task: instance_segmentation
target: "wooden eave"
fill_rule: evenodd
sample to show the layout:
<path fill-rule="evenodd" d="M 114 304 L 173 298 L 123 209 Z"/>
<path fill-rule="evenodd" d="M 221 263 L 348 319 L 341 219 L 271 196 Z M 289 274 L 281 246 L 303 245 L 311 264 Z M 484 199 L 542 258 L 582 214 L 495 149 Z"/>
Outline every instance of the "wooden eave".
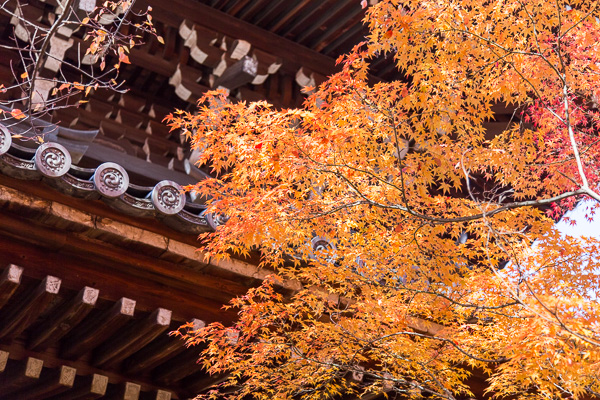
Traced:
<path fill-rule="evenodd" d="M 188 349 L 165 334 L 190 321 L 200 325 L 211 322 L 232 323 L 237 313 L 220 309 L 231 298 L 260 283 L 267 273 L 251 263 L 235 259 L 218 261 L 207 259 L 196 248 L 195 235 L 187 235 L 157 223 L 151 218 L 133 218 L 113 209 L 101 201 L 80 199 L 60 193 L 42 181 L 26 181 L 0 175 L 0 248 L 3 264 L 0 269 L 0 397 L 10 399 L 83 398 L 164 399 L 194 396 L 201 383 L 208 385 L 215 380 L 204 374 L 196 364 L 199 348 Z M 294 284 L 286 283 L 283 291 L 297 289 Z"/>

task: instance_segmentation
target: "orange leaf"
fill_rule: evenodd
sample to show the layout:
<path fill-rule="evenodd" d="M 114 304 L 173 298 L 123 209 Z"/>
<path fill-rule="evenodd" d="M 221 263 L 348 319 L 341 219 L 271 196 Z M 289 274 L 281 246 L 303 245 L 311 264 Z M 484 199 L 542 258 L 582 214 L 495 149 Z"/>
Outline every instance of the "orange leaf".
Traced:
<path fill-rule="evenodd" d="M 26 118 L 26 115 L 19 109 L 13 109 L 11 112 L 11 116 L 16 119 L 20 120 L 21 119 Z"/>
<path fill-rule="evenodd" d="M 131 64 L 128 57 L 125 53 L 121 53 L 119 57 L 119 61 L 127 64 Z"/>

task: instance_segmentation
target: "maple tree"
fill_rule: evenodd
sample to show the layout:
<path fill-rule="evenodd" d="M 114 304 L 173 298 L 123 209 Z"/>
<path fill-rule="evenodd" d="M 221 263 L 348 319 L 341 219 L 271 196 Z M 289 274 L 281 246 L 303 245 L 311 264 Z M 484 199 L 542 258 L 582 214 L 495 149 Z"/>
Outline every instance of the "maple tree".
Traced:
<path fill-rule="evenodd" d="M 527 398 L 587 398 L 600 395 L 599 240 L 560 235 L 554 221 L 582 199 L 593 199 L 590 215 L 597 209 L 600 156 L 598 99 L 600 95 L 600 26 L 596 1 L 564 1 L 387 0 L 368 8 L 366 19 L 370 32 L 366 41 L 340 60 L 343 69 L 309 95 L 303 109 L 276 110 L 267 103 L 230 103 L 217 91 L 203 97 L 196 112 L 177 112 L 170 118 L 172 127 L 185 130 L 202 153 L 199 163 L 212 166 L 215 176 L 188 188 L 208 198 L 208 212 L 223 222 L 216 231 L 203 237 L 210 255 L 261 253 L 263 267 L 273 268 L 273 277 L 230 304 L 239 310 L 239 321 L 230 327 L 215 323 L 186 337 L 189 345 L 202 344 L 201 363 L 212 373 L 229 375 L 203 398 L 321 399 L 382 393 L 409 398 L 425 397 L 451 399 L 474 396 L 471 375 L 484 382 L 487 395 Z M 369 62 L 380 56 L 391 57 L 403 79 L 369 84 Z M 514 118 L 499 134 L 489 135 L 484 123 L 494 120 L 493 106 L 499 104 L 514 110 Z M 298 283 L 291 293 L 280 288 L 291 281 Z"/>
<path fill-rule="evenodd" d="M 0 122 L 10 127 L 22 120 L 31 124 L 31 129 L 18 135 L 43 141 L 43 136 L 40 132 L 37 120 L 45 118 L 58 109 L 80 105 L 87 102 L 86 97 L 94 90 L 108 90 L 124 93 L 123 81 L 119 77 L 119 69 L 123 63 L 129 64 L 128 54 L 133 47 L 141 45 L 152 36 L 163 42 L 156 33 L 149 10 L 140 13 L 132 11 L 134 0 L 105 1 L 97 4 L 96 0 L 80 1 L 70 0 L 60 1 L 53 5 L 49 4 L 40 16 L 41 10 L 21 0 L 8 0 L 0 4 L 0 12 L 11 17 L 13 44 L 1 44 L 0 48 L 12 51 L 17 57 L 11 60 L 11 69 L 14 76 L 12 83 L 0 86 Z"/>

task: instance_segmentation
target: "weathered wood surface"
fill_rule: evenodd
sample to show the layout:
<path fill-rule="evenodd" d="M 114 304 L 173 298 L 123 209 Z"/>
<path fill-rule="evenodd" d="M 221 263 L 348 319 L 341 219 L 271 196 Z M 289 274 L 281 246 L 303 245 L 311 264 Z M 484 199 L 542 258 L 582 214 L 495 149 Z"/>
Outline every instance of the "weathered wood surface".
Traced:
<path fill-rule="evenodd" d="M 20 283 L 21 277 L 23 270 L 22 268 L 13 264 L 9 264 L 4 270 L 0 278 L 0 309 L 5 305 L 14 293 L 18 287 Z"/>
<path fill-rule="evenodd" d="M 112 385 L 108 390 L 105 399 L 108 400 L 138 400 L 140 395 L 141 387 L 140 385 L 132 382 L 127 382 L 115 385 Z"/>
<path fill-rule="evenodd" d="M 0 373 L 4 372 L 4 371 L 6 368 L 9 357 L 9 352 L 1 350 L 0 351 Z"/>
<path fill-rule="evenodd" d="M 174 396 L 171 392 L 164 390 L 160 390 L 159 388 L 159 390 L 148 392 L 141 393 L 140 398 L 140 400 L 172 400 L 170 399 Z"/>
<path fill-rule="evenodd" d="M 159 308 L 146 318 L 142 320 L 130 323 L 126 328 L 118 332 L 95 350 L 93 361 L 94 365 L 99 366 L 113 366 L 145 346 L 151 342 L 166 330 L 171 322 L 171 316 L 172 312 L 163 308 Z"/>
<path fill-rule="evenodd" d="M 99 290 L 85 286 L 72 300 L 68 301 L 59 309 L 54 312 L 33 331 L 30 335 L 28 347 L 33 350 L 42 350 L 55 343 L 68 333 L 87 316 L 94 306 L 98 298 Z"/>
<path fill-rule="evenodd" d="M 9 360 L 4 370 L 0 375 L 0 387 L 4 396 L 8 396 L 17 390 L 25 386 L 35 384 L 41 374 L 43 366 L 43 360 L 29 356 L 27 359 L 18 361 L 13 360 Z"/>
<path fill-rule="evenodd" d="M 68 335 L 63 342 L 60 353 L 61 357 L 68 359 L 75 359 L 80 357 L 105 341 L 133 318 L 136 301 L 123 297 L 114 306 L 97 316 L 89 317 L 84 321 L 85 325 L 79 330 L 75 331 L 73 335 Z"/>
<path fill-rule="evenodd" d="M 221 86 L 232 90 L 249 83 L 253 81 L 257 74 L 258 62 L 252 58 L 246 56 L 225 70 L 214 82 L 213 86 L 217 88 Z"/>
<path fill-rule="evenodd" d="M 0 316 L 0 338 L 17 336 L 29 326 L 48 307 L 53 297 L 55 297 L 60 290 L 61 280 L 53 276 L 47 276 L 35 290 L 25 295 L 10 309 L 4 308 Z"/>
<path fill-rule="evenodd" d="M 82 400 L 84 399 L 89 400 L 99 398 L 105 395 L 108 387 L 108 377 L 100 374 L 94 374 L 86 376 L 76 376 L 75 383 L 72 389 L 60 395 L 53 397 L 52 400 Z"/>
<path fill-rule="evenodd" d="M 181 380 L 195 373 L 200 371 L 201 367 L 196 363 L 199 358 L 200 348 L 190 348 L 184 353 L 161 364 L 152 371 L 152 378 L 156 381 L 162 384 L 172 384 Z"/>
<path fill-rule="evenodd" d="M 32 385 L 25 387 L 11 395 L 7 396 L 7 400 L 36 400 L 49 398 L 67 391 L 73 387 L 76 375 L 76 369 L 68 366 L 63 366 L 59 368 L 45 371 L 43 370 L 39 380 Z"/>
<path fill-rule="evenodd" d="M 207 390 L 212 386 L 219 384 L 227 380 L 228 374 L 211 375 L 204 372 L 198 372 L 186 378 L 181 382 L 181 386 L 185 389 L 190 396 L 194 396 Z"/>
<path fill-rule="evenodd" d="M 186 351 L 183 340 L 165 334 L 155 340 L 125 360 L 123 370 L 129 374 L 136 374 L 146 372 L 153 369 L 162 363 Z M 191 320 L 192 326 L 191 330 L 198 330 L 206 325 L 204 321 L 197 319 Z"/>
<path fill-rule="evenodd" d="M 220 319 L 220 307 L 235 295 L 244 293 L 248 286 L 181 267 L 174 263 L 156 259 L 140 254 L 133 254 L 129 251 L 61 232 L 27 221 L 7 215 L 0 215 L 0 237 L 8 234 L 20 236 L 18 240 L 0 239 L 0 251 L 5 252 L 7 257 L 24 260 L 22 264 L 38 276 L 49 270 L 65 278 L 73 289 L 77 289 L 84 285 L 95 287 L 116 301 L 115 293 L 131 290 L 137 285 L 136 297 L 145 299 L 145 304 L 172 309 L 191 314 L 177 319 L 188 319 L 197 315 L 206 318 Z M 66 247 L 68 242 L 69 253 L 76 256 L 76 258 L 62 256 L 57 252 Z M 182 308 L 181 304 L 189 305 L 189 309 Z M 35 246 L 25 245 L 24 240 Z M 144 289 L 140 290 L 138 285 L 143 285 Z"/>
<path fill-rule="evenodd" d="M 222 33 L 234 38 L 241 38 L 251 43 L 253 47 L 279 55 L 284 61 L 283 68 L 295 73 L 300 66 L 304 65 L 324 75 L 330 75 L 336 71 L 335 60 L 308 48 L 251 24 L 238 19 L 201 3 L 191 3 L 180 0 L 175 0 L 169 3 L 157 0 L 143 0 L 136 3 L 136 8 L 144 9 L 149 5 L 154 8 L 154 19 L 178 28 L 184 16 L 197 25 L 214 31 Z"/>

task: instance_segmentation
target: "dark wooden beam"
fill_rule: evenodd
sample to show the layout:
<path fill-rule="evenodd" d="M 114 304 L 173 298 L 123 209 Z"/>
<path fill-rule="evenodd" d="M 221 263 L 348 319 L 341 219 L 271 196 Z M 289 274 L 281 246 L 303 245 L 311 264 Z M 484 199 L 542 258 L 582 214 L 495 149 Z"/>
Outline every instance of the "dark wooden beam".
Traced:
<path fill-rule="evenodd" d="M 215 80 L 213 86 L 216 87 L 222 86 L 232 90 L 251 82 L 257 76 L 258 62 L 252 58 L 246 56 L 225 70 L 223 74 Z"/>
<path fill-rule="evenodd" d="M 159 0 L 141 0 L 135 3 L 135 7 L 144 8 L 149 5 L 153 7 L 153 15 L 155 19 L 177 28 L 185 17 L 196 24 L 221 33 L 233 38 L 246 40 L 253 46 L 280 56 L 284 59 L 283 68 L 290 73 L 295 73 L 300 66 L 305 66 L 326 76 L 336 72 L 335 61 L 331 58 L 278 35 L 236 18 L 202 3 L 194 1 L 176 0 L 166 2 Z"/>
<path fill-rule="evenodd" d="M 10 353 L 11 359 L 8 368 L 12 367 L 13 359 L 20 360 L 29 357 L 39 358 L 44 360 L 44 368 L 59 368 L 63 365 L 68 365 L 77 369 L 77 375 L 73 388 L 57 397 L 61 398 L 81 388 L 84 381 L 89 384 L 83 388 L 88 394 L 91 387 L 91 380 L 86 381 L 82 378 L 89 377 L 91 378 L 94 374 L 104 376 L 107 382 L 115 383 L 131 381 L 135 378 L 135 382 L 141 384 L 144 390 L 148 391 L 162 389 L 176 392 L 181 388 L 175 387 L 170 388 L 164 385 L 160 385 L 152 381 L 148 375 L 139 375 L 133 376 L 123 374 L 115 370 L 105 370 L 94 367 L 89 364 L 89 357 L 83 357 L 79 360 L 71 361 L 59 358 L 55 351 L 51 350 L 43 352 L 36 352 L 25 349 L 18 339 L 8 344 L 0 342 L 0 349 Z M 0 351 L 0 362 L 2 354 Z M 78 397 L 84 396 L 80 393 Z M 2 393 L 0 390 L 0 400 Z M 52 400 L 58 400 L 53 397 Z"/>
<path fill-rule="evenodd" d="M 302 30 L 302 33 L 296 37 L 297 42 L 302 42 L 324 26 L 326 22 L 332 18 L 337 12 L 341 10 L 347 6 L 349 2 L 346 0 L 338 0 L 333 7 L 329 7 L 323 12 L 321 16 L 308 27 Z M 358 3 L 353 2 L 358 9 L 360 7 Z"/>
<path fill-rule="evenodd" d="M 140 395 L 141 387 L 140 385 L 132 382 L 126 382 L 112 386 L 109 388 L 105 398 L 107 400 L 138 400 Z"/>
<path fill-rule="evenodd" d="M 152 369 L 172 358 L 184 352 L 186 348 L 183 341 L 174 337 L 165 335 L 162 337 L 158 338 L 134 354 L 126 360 L 123 369 L 128 374 L 135 375 Z M 197 330 L 205 326 L 205 322 L 198 319 L 193 319 L 191 331 Z"/>
<path fill-rule="evenodd" d="M 52 400 L 68 400 L 95 399 L 104 396 L 106 392 L 108 384 L 108 377 L 100 374 L 94 374 L 86 376 L 77 376 L 75 381 L 74 388 L 60 395 L 53 397 Z"/>
<path fill-rule="evenodd" d="M 0 373 L 2 373 L 5 369 L 6 368 L 9 357 L 9 352 L 1 350 L 0 351 Z"/>
<path fill-rule="evenodd" d="M 43 371 L 41 377 L 34 385 L 26 387 L 7 397 L 7 400 L 34 400 L 45 399 L 57 395 L 66 391 L 73 387 L 76 375 L 76 369 L 68 366 L 61 366 L 60 368 Z"/>
<path fill-rule="evenodd" d="M 159 389 L 159 390 L 149 392 L 145 392 L 141 394 L 140 399 L 143 400 L 171 400 L 171 399 L 173 395 L 171 392 Z"/>
<path fill-rule="evenodd" d="M 59 291 L 62 280 L 52 276 L 47 276 L 37 288 L 27 293 L 10 309 L 3 309 L 0 318 L 0 338 L 5 337 L 13 337 L 18 335 L 32 324 L 39 315 L 43 313 L 48 306 Z"/>
<path fill-rule="evenodd" d="M 27 359 L 18 361 L 14 360 L 9 360 L 4 372 L 0 376 L 0 392 L 3 396 L 7 396 L 22 387 L 35 383 L 40 376 L 43 366 L 43 360 L 37 358 L 29 357 Z"/>
<path fill-rule="evenodd" d="M 235 312 L 224 311 L 220 309 L 224 303 L 209 298 L 197 292 L 205 290 L 200 286 L 192 283 L 186 288 L 171 284 L 171 279 L 162 279 L 160 274 L 144 276 L 130 275 L 128 266 L 122 264 L 117 260 L 97 260 L 93 254 L 91 258 L 85 258 L 81 254 L 59 253 L 51 246 L 31 245 L 0 233 L 0 250 L 5 258 L 17 260 L 26 268 L 27 275 L 40 280 L 48 270 L 63 278 L 63 286 L 72 290 L 76 290 L 86 285 L 97 287 L 103 294 L 103 298 L 117 302 L 125 292 L 137 292 L 137 300 L 144 305 L 143 311 L 151 312 L 155 308 L 163 306 L 176 311 L 176 320 L 187 320 L 197 315 L 206 320 L 228 322 L 235 318 Z M 172 272 L 178 272 L 183 278 L 187 272 L 185 268 L 174 268 Z M 0 222 L 5 221 L 4 216 L 0 214 Z M 6 227 L 0 227 L 1 232 Z"/>
<path fill-rule="evenodd" d="M 183 354 L 177 357 L 171 359 L 160 365 L 154 369 L 152 375 L 153 379 L 160 383 L 169 384 L 180 381 L 186 377 L 200 371 L 201 367 L 196 363 L 199 358 L 200 348 L 190 348 Z"/>
<path fill-rule="evenodd" d="M 94 348 L 106 340 L 133 317 L 136 301 L 123 297 L 109 309 L 104 311 L 101 315 L 86 319 L 80 329 L 65 337 L 61 350 L 61 357 L 68 359 L 75 359 Z"/>
<path fill-rule="evenodd" d="M 67 302 L 59 309 L 40 324 L 38 328 L 31 333 L 28 345 L 31 350 L 42 350 L 55 343 L 65 335 L 71 331 L 93 308 L 98 298 L 99 290 L 88 287 L 84 287 L 74 298 Z"/>
<path fill-rule="evenodd" d="M 0 309 L 4 306 L 14 293 L 18 287 L 20 283 L 21 277 L 23 270 L 22 268 L 12 264 L 9 264 L 4 270 L 0 278 Z"/>
<path fill-rule="evenodd" d="M 125 329 L 118 332 L 94 351 L 93 364 L 97 366 L 115 365 L 151 342 L 168 328 L 171 321 L 171 311 L 161 308 L 159 308 L 146 318 L 131 324 Z"/>
<path fill-rule="evenodd" d="M 181 386 L 188 392 L 190 396 L 195 396 L 211 388 L 212 386 L 217 385 L 226 381 L 229 375 L 225 374 L 211 375 L 205 372 L 200 372 L 186 378 L 181 382 Z"/>

